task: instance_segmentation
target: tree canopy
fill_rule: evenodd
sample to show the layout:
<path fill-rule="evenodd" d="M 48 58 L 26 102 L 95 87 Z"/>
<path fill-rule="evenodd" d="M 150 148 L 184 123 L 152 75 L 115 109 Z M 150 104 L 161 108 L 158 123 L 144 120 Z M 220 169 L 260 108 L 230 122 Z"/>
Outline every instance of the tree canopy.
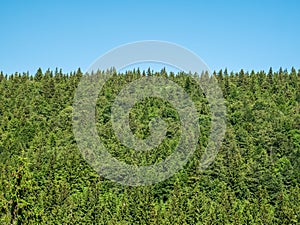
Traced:
<path fill-rule="evenodd" d="M 210 111 L 205 95 L 200 91 L 192 76 L 182 73 L 167 73 L 164 69 L 160 72 L 134 70 L 115 75 L 107 82 L 99 95 L 96 108 L 97 130 L 100 138 L 113 156 L 126 163 L 138 165 L 148 165 L 156 163 L 168 156 L 176 145 L 180 136 L 178 114 L 172 106 L 158 98 L 149 98 L 141 101 L 133 107 L 130 113 L 130 124 L 132 132 L 139 138 L 145 138 L 150 134 L 149 123 L 154 116 L 161 116 L 168 126 L 165 141 L 151 152 L 138 153 L 122 145 L 113 131 L 111 124 L 111 108 L 115 98 L 125 85 L 144 76 L 165 76 L 184 88 L 193 101 L 199 114 L 200 137 L 196 151 L 185 167 L 169 179 L 154 185 L 133 187 L 123 186 L 99 176 L 83 158 L 77 146 L 72 129 L 72 107 L 75 90 L 83 74 L 79 69 L 75 72 L 64 74 L 61 70 L 47 71 L 38 70 L 34 76 L 24 73 L 17 73 L 10 75 L 0 73 L 0 224 L 300 224 L 300 71 L 293 68 L 289 73 L 287 70 L 250 72 L 243 71 L 237 72 L 220 71 L 213 74 L 217 79 L 224 95 L 227 109 L 227 130 L 222 146 L 214 162 L 204 172 L 198 169 L 201 156 L 206 146 L 211 126 Z"/>

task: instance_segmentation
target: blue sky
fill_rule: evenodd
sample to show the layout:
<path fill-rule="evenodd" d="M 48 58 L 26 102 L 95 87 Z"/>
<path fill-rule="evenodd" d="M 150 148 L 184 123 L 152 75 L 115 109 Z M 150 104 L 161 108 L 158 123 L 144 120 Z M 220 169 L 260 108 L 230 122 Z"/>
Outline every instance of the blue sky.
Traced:
<path fill-rule="evenodd" d="M 275 71 L 281 66 L 288 69 L 294 67 L 300 70 L 300 1 L 278 1 L 274 0 L 232 1 L 228 0 L 220 1 L 159 1 L 155 0 L 149 1 L 59 1 L 55 0 L 47 1 L 29 0 L 25 1 L 9 0 L 0 2 L 0 26 L 1 30 L 0 39 L 0 70 L 6 73 L 22 72 L 27 71 L 34 74 L 38 67 L 45 69 L 62 68 L 64 72 L 73 71 L 80 67 L 84 70 L 97 58 L 111 49 L 129 42 L 144 40 L 160 40 L 172 42 L 190 49 L 204 60 L 212 70 L 218 70 L 226 67 L 230 70 L 268 70 L 271 66 Z"/>

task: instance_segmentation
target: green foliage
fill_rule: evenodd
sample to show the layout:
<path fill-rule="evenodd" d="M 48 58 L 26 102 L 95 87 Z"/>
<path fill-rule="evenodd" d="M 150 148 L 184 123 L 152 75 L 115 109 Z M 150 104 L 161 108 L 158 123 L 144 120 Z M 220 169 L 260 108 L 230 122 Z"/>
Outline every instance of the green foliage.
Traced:
<path fill-rule="evenodd" d="M 198 171 L 200 158 L 206 147 L 211 124 L 209 106 L 206 98 L 190 75 L 167 73 L 164 69 L 159 73 L 152 71 L 149 67 L 147 71 L 134 70 L 121 74 L 114 73 L 113 77 L 107 82 L 99 96 L 96 109 L 97 129 L 100 138 L 113 156 L 127 163 L 138 165 L 148 165 L 156 163 L 170 155 L 176 146 L 180 137 L 180 122 L 178 114 L 172 105 L 158 98 L 147 98 L 136 104 L 130 112 L 130 124 L 133 134 L 138 138 L 144 139 L 150 135 L 149 121 L 158 115 L 166 122 L 167 130 L 166 137 L 161 145 L 149 152 L 138 153 L 122 145 L 114 133 L 111 124 L 111 108 L 115 98 L 125 85 L 143 76 L 162 76 L 167 77 L 185 89 L 193 101 L 199 113 L 200 136 L 199 143 L 193 157 L 184 168 L 168 180 L 151 186 L 141 187 L 125 187 L 97 175 L 85 161 L 79 151 L 72 131 L 72 106 L 75 90 L 82 75 L 80 69 L 70 74 L 63 74 L 61 70 L 43 72 L 40 68 L 33 78 L 26 73 L 9 75 L 0 74 L 0 224 L 194 224 L 299 224 L 300 200 L 300 73 L 293 68 L 290 73 L 281 69 L 277 73 L 271 69 L 266 73 L 262 71 L 249 73 L 242 70 L 237 73 L 222 71 L 214 73 L 223 91 L 227 106 L 227 132 L 220 151 L 212 165 L 203 172 Z"/>

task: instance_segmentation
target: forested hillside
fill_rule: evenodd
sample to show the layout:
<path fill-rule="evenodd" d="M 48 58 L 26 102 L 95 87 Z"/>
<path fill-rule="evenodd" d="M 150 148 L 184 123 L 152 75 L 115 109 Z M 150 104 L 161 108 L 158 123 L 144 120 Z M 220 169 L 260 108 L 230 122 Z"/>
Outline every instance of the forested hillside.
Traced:
<path fill-rule="evenodd" d="M 111 107 L 115 97 L 124 85 L 143 76 L 162 76 L 167 77 L 183 87 L 193 100 L 199 114 L 200 137 L 196 151 L 185 167 L 169 179 L 154 185 L 133 187 L 121 185 L 99 176 L 84 159 L 77 146 L 72 129 L 72 107 L 75 90 L 83 74 L 80 70 L 69 74 L 63 74 L 61 70 L 43 72 L 40 68 L 34 76 L 25 73 L 17 73 L 13 75 L 0 74 L 0 224 L 167 224 L 300 224 L 300 71 L 290 70 L 247 72 L 242 70 L 236 73 L 224 71 L 214 73 L 223 91 L 227 109 L 227 129 L 223 144 L 214 162 L 204 171 L 199 170 L 199 161 L 206 146 L 210 130 L 210 111 L 206 97 L 198 88 L 192 77 L 182 73 L 175 74 L 171 73 L 134 70 L 121 74 L 116 74 L 107 82 L 99 95 L 97 106 L 97 127 L 99 136 L 114 157 L 127 163 L 138 165 L 150 165 L 170 155 L 180 136 L 178 115 L 171 105 L 157 98 L 146 99 L 135 105 L 131 112 L 132 131 L 138 138 L 145 138 L 149 133 L 149 122 L 153 116 L 159 115 L 166 121 L 168 129 L 165 142 L 151 152 L 139 154 L 121 145 L 111 127 Z"/>

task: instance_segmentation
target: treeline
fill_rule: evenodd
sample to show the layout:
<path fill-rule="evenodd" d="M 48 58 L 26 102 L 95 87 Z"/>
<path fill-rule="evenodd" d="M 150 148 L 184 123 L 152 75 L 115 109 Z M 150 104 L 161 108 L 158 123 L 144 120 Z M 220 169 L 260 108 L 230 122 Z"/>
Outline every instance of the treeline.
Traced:
<path fill-rule="evenodd" d="M 125 85 L 144 76 L 164 76 L 182 86 L 193 100 L 199 114 L 200 137 L 196 152 L 183 169 L 166 181 L 150 186 L 129 187 L 118 184 L 99 176 L 85 161 L 78 148 L 72 130 L 72 105 L 76 88 L 83 75 L 80 70 L 65 75 L 61 70 L 43 72 L 40 68 L 33 77 L 27 73 L 8 75 L 0 74 L 0 224 L 152 224 L 300 224 L 300 70 L 291 69 L 265 72 L 233 72 L 221 71 L 213 73 L 223 91 L 227 109 L 227 130 L 223 144 L 214 162 L 204 171 L 199 171 L 199 162 L 207 143 L 211 125 L 209 105 L 205 96 L 199 89 L 192 76 L 182 73 L 167 73 L 164 69 L 160 72 L 134 70 L 121 74 L 116 73 L 106 84 L 99 95 L 97 106 L 97 127 L 99 136 L 112 155 L 122 161 L 137 165 L 149 165 L 155 163 L 171 154 L 180 137 L 180 124 L 177 112 L 171 105 L 157 98 L 146 99 L 135 105 L 130 114 L 132 131 L 139 139 L 149 136 L 149 123 L 153 117 L 160 116 L 166 121 L 168 129 L 166 137 L 163 143 L 152 151 L 139 154 L 121 145 L 111 126 L 111 108 L 115 97 Z"/>

